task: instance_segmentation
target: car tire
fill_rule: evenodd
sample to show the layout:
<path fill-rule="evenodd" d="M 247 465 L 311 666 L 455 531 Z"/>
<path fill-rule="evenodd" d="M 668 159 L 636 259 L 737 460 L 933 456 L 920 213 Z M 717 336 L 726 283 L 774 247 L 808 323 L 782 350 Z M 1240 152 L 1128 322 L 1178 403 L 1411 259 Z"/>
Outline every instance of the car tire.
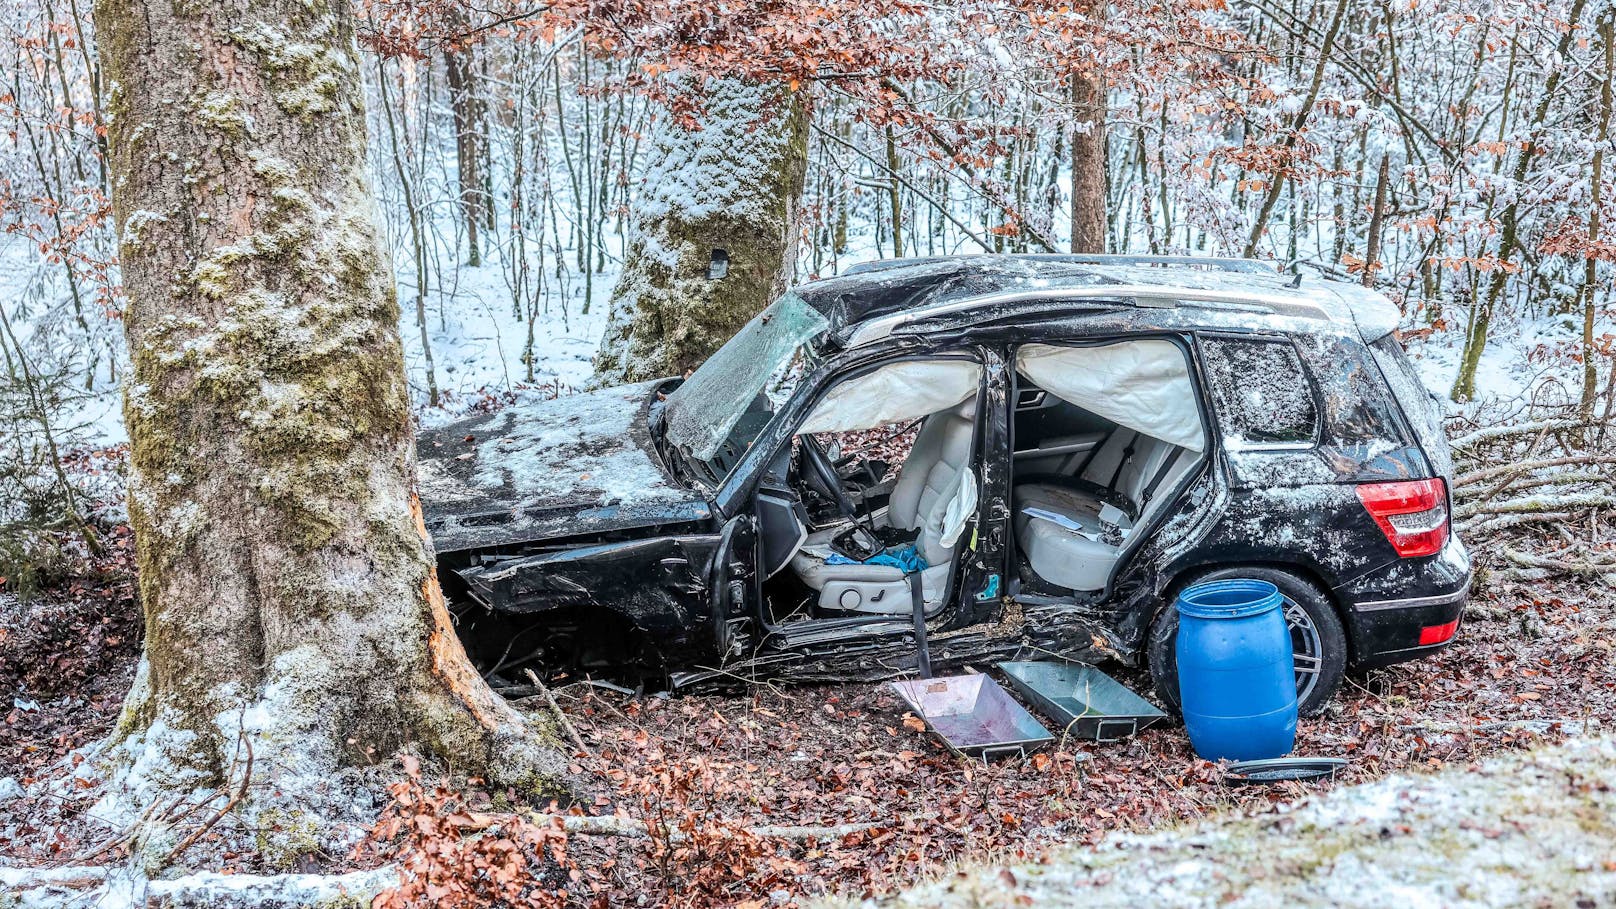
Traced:
<path fill-rule="evenodd" d="M 1197 576 L 1190 584 L 1233 578 L 1263 580 L 1274 584 L 1285 599 L 1285 607 L 1299 664 L 1317 666 L 1311 674 L 1298 669 L 1299 712 L 1303 717 L 1319 714 L 1342 683 L 1348 660 L 1348 644 L 1343 626 L 1328 597 L 1313 583 L 1285 571 L 1262 567 L 1221 569 Z M 1177 611 L 1171 599 L 1152 621 L 1147 647 L 1147 657 L 1153 683 L 1159 699 L 1174 713 L 1179 712 L 1178 682 L 1174 644 L 1178 623 Z M 1303 656 L 1308 649 L 1314 652 Z"/>

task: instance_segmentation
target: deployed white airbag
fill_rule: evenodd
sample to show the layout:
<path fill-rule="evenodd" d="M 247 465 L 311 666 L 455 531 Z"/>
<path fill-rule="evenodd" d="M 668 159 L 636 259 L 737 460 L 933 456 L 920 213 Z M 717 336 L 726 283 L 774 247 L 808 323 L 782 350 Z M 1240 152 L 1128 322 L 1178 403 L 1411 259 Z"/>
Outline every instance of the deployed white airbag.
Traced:
<path fill-rule="evenodd" d="M 946 549 L 952 549 L 962 534 L 968 522 L 975 517 L 978 500 L 978 485 L 972 470 L 961 470 L 959 477 L 959 483 L 945 510 L 942 523 L 940 545 Z"/>
<path fill-rule="evenodd" d="M 1146 339 L 1092 347 L 1060 347 L 1037 344 L 1021 346 L 1017 359 L 1018 372 L 1041 388 L 1063 400 L 1136 431 L 1197 452 L 1204 450 L 1202 424 L 1185 356 L 1179 347 L 1166 340 Z"/>
<path fill-rule="evenodd" d="M 877 428 L 888 424 L 918 419 L 959 405 L 977 392 L 980 382 L 980 366 L 974 362 L 962 360 L 916 360 L 891 363 L 866 374 L 839 383 L 824 396 L 799 429 L 799 433 L 842 432 Z"/>

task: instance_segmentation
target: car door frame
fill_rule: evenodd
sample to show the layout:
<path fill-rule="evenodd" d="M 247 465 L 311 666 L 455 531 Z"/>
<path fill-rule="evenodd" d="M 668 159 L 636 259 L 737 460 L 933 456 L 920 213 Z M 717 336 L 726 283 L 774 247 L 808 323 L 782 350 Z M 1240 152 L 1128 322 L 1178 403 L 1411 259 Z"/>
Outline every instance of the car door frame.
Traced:
<path fill-rule="evenodd" d="M 894 362 L 968 357 L 982 368 L 972 460 L 979 480 L 979 498 L 972 530 L 977 547 L 952 574 L 939 620 L 942 630 L 989 621 L 1002 610 L 1008 548 L 1008 426 L 1004 424 L 1009 382 L 1002 350 L 955 335 L 942 342 L 917 346 L 914 342 L 873 345 L 834 357 L 810 374 L 765 428 L 713 498 L 716 509 L 725 518 L 711 568 L 715 633 L 723 647 L 728 647 L 721 625 L 732 624 L 744 614 L 758 623 L 760 632 L 769 626 L 763 597 L 755 500 L 763 486 L 764 477 L 818 401 L 835 385 Z M 870 625 L 891 625 L 893 616 L 871 616 Z M 966 589 L 974 592 L 970 598 L 961 595 Z"/>
<path fill-rule="evenodd" d="M 1200 477 L 1211 471 L 1219 471 L 1213 480 L 1227 488 L 1227 465 L 1221 463 L 1221 446 L 1212 403 L 1208 396 L 1193 328 L 1145 324 L 1132 328 L 1109 326 L 1088 331 L 1056 324 L 1038 338 L 1022 337 L 1004 341 L 1011 394 L 1019 394 L 1019 378 L 1014 365 L 1018 349 L 1028 344 L 1040 344 L 1062 347 L 1098 347 L 1138 340 L 1163 340 L 1173 344 L 1184 354 L 1195 402 L 1200 413 L 1206 448 L 1200 468 L 1181 477 L 1170 492 L 1175 500 L 1172 506 L 1161 508 L 1119 554 L 1117 563 L 1103 590 L 1087 595 L 1070 597 L 1073 602 L 1088 604 L 1110 612 L 1121 613 L 1146 590 L 1157 585 L 1134 583 L 1141 567 L 1139 556 L 1150 548 L 1151 540 L 1173 516 L 1182 499 Z M 1018 590 L 1018 597 L 1028 603 L 1044 602 L 1045 597 L 1023 593 Z M 1006 408 L 1013 436 L 1014 401 Z M 1208 515 L 1199 515 L 1198 523 L 1210 527 Z M 1013 455 L 1010 465 L 1013 483 Z M 1016 549 L 1011 547 L 1011 556 L 1015 557 Z"/>

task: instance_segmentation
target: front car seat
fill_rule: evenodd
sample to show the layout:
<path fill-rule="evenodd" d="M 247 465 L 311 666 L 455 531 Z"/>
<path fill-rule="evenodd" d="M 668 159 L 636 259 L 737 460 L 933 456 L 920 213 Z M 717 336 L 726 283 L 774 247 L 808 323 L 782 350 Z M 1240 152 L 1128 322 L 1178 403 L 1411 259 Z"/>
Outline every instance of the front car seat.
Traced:
<path fill-rule="evenodd" d="M 918 531 L 914 546 L 929 567 L 921 572 L 922 592 L 928 613 L 942 604 L 963 527 L 974 515 L 976 492 L 975 476 L 970 473 L 977 398 L 973 396 L 954 408 L 927 416 L 890 496 L 886 517 L 890 527 Z M 813 532 L 790 561 L 793 569 L 806 584 L 819 592 L 818 605 L 823 610 L 902 614 L 912 609 L 909 584 L 901 570 L 889 565 L 827 564 L 825 559 L 835 551 L 832 542 L 849 528 L 843 524 Z"/>

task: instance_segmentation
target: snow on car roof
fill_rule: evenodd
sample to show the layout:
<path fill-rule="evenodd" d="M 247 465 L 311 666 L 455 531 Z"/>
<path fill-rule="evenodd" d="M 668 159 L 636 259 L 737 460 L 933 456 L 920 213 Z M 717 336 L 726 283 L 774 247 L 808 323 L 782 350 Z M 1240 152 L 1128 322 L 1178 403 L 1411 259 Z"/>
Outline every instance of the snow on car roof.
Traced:
<path fill-rule="evenodd" d="M 1192 305 L 1220 309 L 1264 311 L 1356 329 L 1366 342 L 1380 338 L 1395 328 L 1400 315 L 1396 307 L 1381 295 L 1354 283 L 1281 275 L 1270 264 L 1255 260 L 1182 257 L 1027 255 L 983 255 L 877 261 L 856 266 L 843 275 L 802 285 L 797 292 L 848 337 L 849 347 L 883 339 L 899 326 L 935 316 L 1021 300 L 1125 297 L 1158 306 Z"/>

